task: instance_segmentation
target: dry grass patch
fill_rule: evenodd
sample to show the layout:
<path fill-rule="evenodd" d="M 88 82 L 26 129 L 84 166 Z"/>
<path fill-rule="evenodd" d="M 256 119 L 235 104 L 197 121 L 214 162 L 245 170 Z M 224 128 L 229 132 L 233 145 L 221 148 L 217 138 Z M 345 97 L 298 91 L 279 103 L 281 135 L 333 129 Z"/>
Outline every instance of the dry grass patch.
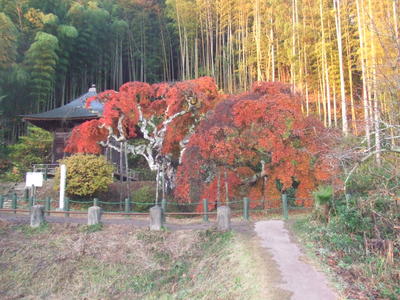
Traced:
<path fill-rule="evenodd" d="M 1 226 L 0 239 L 0 299 L 26 298 L 57 299 L 225 299 L 258 299 L 262 289 L 257 283 L 257 274 L 251 270 L 253 261 L 245 239 L 234 233 L 220 233 L 212 231 L 171 231 L 153 232 L 124 225 L 109 225 L 93 230 L 87 226 L 71 224 L 50 224 L 33 230 L 24 225 L 14 226 L 3 222 Z"/>

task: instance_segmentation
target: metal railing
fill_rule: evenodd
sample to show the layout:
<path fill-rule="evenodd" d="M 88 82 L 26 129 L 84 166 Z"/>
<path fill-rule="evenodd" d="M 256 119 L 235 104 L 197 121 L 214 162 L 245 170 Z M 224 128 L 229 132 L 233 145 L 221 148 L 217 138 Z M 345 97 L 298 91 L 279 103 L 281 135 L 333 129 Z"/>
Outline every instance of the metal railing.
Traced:
<path fill-rule="evenodd" d="M 148 215 L 148 209 L 153 206 L 160 205 L 166 215 L 175 216 L 201 216 L 206 223 L 209 216 L 216 214 L 216 208 L 222 205 L 226 205 L 230 207 L 233 214 L 240 215 L 246 220 L 250 220 L 250 213 L 265 213 L 282 214 L 284 219 L 288 219 L 289 215 L 289 211 L 293 211 L 307 209 L 311 207 L 299 206 L 288 206 L 287 199 L 284 195 L 279 199 L 275 199 L 274 205 L 281 203 L 279 207 L 257 208 L 256 202 L 249 200 L 246 196 L 242 199 L 234 201 L 224 202 L 209 201 L 208 198 L 198 202 L 186 203 L 168 201 L 164 198 L 160 203 L 150 202 L 142 202 L 132 201 L 128 197 L 123 201 L 109 202 L 111 201 L 101 201 L 96 198 L 87 201 L 79 200 L 73 200 L 66 197 L 63 210 L 59 210 L 51 204 L 58 204 L 58 202 L 48 197 L 42 200 L 33 198 L 18 198 L 16 194 L 10 195 L 0 196 L 0 212 L 29 212 L 32 206 L 38 204 L 44 204 L 46 215 L 63 213 L 66 218 L 72 215 L 82 215 L 87 213 L 86 209 L 90 206 L 99 206 L 103 208 L 104 214 L 120 216 L 135 215 Z M 11 207 L 3 207 L 7 199 L 11 200 Z M 145 212 L 141 211 L 137 211 L 137 209 L 143 210 L 145 206 Z M 75 210 L 71 209 L 74 205 Z"/>
<path fill-rule="evenodd" d="M 58 163 L 54 163 L 52 164 L 33 164 L 32 167 L 33 172 L 42 172 L 47 178 L 47 175 L 51 175 L 54 176 L 56 168 L 60 166 L 59 165 Z"/>

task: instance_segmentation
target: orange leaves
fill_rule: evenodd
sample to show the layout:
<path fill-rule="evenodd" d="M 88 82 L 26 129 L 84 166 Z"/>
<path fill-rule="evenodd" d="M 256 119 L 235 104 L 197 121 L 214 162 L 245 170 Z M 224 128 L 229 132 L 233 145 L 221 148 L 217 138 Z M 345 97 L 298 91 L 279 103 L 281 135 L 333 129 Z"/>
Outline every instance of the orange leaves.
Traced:
<path fill-rule="evenodd" d="M 248 197 L 250 200 L 250 208 L 255 208 L 261 204 L 264 196 L 263 193 L 263 189 L 262 185 L 264 184 L 262 180 L 258 181 L 256 185 L 252 186 L 249 188 Z"/>
<path fill-rule="evenodd" d="M 263 192 L 265 175 L 270 189 L 278 181 L 284 190 L 298 185 L 299 194 L 303 196 L 310 193 L 316 182 L 329 180 L 332 175 L 332 169 L 328 167 L 324 153 L 329 152 L 330 145 L 328 140 L 321 138 L 327 131 L 320 122 L 302 115 L 299 97 L 292 95 L 289 86 L 279 83 L 255 83 L 251 92 L 230 97 L 219 103 L 213 112 L 208 113 L 207 118 L 200 123 L 188 144 L 188 150 L 197 149 L 197 156 L 189 160 L 183 160 L 183 164 L 179 168 L 185 168 L 187 162 L 193 163 L 196 158 L 200 160 L 202 165 L 194 164 L 190 171 L 200 176 L 191 179 L 203 192 L 209 198 L 214 197 L 210 194 L 214 192 L 218 169 L 223 168 L 235 173 L 239 181 L 236 187 L 240 195 L 247 195 L 253 202 L 252 207 L 259 204 L 259 200 L 270 192 Z M 202 172 L 196 172 L 195 166 L 208 170 L 208 181 L 201 180 Z M 186 197 L 178 192 L 176 196 Z M 202 188 L 198 186 L 201 181 Z M 188 151 L 184 156 L 192 152 Z"/>

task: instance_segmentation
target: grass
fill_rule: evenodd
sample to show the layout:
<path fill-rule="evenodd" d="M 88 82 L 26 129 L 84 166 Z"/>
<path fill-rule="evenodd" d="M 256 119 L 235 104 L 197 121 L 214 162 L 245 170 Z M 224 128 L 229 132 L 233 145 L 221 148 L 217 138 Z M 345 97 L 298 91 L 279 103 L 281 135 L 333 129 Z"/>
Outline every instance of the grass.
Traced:
<path fill-rule="evenodd" d="M 346 232 L 338 232 L 335 227 L 320 223 L 308 217 L 302 217 L 292 223 L 292 229 L 313 258 L 322 262 L 329 272 L 336 275 L 336 282 L 348 299 L 397 299 L 400 294 L 400 285 L 399 260 L 397 257 L 393 265 L 389 265 L 386 261 L 385 257 L 377 253 L 372 253 L 366 254 L 363 246 L 363 242 L 359 236 L 350 234 Z"/>
<path fill-rule="evenodd" d="M 14 230 L 18 231 L 22 233 L 27 236 L 32 236 L 49 232 L 50 228 L 50 225 L 46 222 L 43 223 L 43 224 L 37 227 L 30 227 L 30 225 L 24 225 L 14 226 Z"/>
<path fill-rule="evenodd" d="M 101 223 L 97 223 L 99 224 L 89 225 L 85 225 L 80 228 L 80 231 L 86 233 L 91 233 L 95 232 L 100 231 L 103 229 L 103 224 Z"/>
<path fill-rule="evenodd" d="M 2 250 L 0 258 L 0 298 L 27 297 L 45 299 L 63 298 L 72 299 L 217 299 L 262 299 L 262 286 L 259 282 L 258 268 L 246 238 L 232 232 L 220 233 L 212 230 L 202 231 L 163 231 L 157 232 L 141 229 L 136 229 L 121 225 L 108 225 L 101 228 L 66 224 L 53 224 L 34 229 L 24 226 L 14 226 L 2 227 L 3 233 L 0 237 L 0 246 Z"/>

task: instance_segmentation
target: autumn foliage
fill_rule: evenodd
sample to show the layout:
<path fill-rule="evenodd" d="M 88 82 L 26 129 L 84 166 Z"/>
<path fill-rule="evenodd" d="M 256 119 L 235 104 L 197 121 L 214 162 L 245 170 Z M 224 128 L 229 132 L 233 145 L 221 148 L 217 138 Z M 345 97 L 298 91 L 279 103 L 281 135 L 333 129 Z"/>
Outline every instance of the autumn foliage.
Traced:
<path fill-rule="evenodd" d="M 296 197 L 298 202 L 308 206 L 312 205 L 310 193 L 317 183 L 330 180 L 335 170 L 335 164 L 330 155 L 329 131 L 316 119 L 303 116 L 300 104 L 300 99 L 292 94 L 288 86 L 280 83 L 256 83 L 250 92 L 230 97 L 220 103 L 199 125 L 190 140 L 177 173 L 177 187 L 174 194 L 181 202 L 194 201 L 207 197 L 213 206 L 217 200 L 224 202 L 226 198 L 226 181 L 230 200 L 248 195 L 252 207 L 258 206 L 264 201 L 266 207 L 273 207 L 279 205 L 280 192 L 296 186 Z"/>
<path fill-rule="evenodd" d="M 174 169 L 173 179 L 175 183 L 174 194 L 178 202 L 199 202 L 203 198 L 209 199 L 211 209 L 218 201 L 222 202 L 248 196 L 252 207 L 263 205 L 268 208 L 278 206 L 281 192 L 293 187 L 296 188 L 296 197 L 299 204 L 312 206 L 310 194 L 319 182 L 330 181 L 336 170 L 336 163 L 329 153 L 332 146 L 330 137 L 336 133 L 327 129 L 315 118 L 305 117 L 301 110 L 300 98 L 292 93 L 289 86 L 281 83 L 255 83 L 250 92 L 231 96 L 220 95 L 212 78 L 204 77 L 199 79 L 173 83 L 150 84 L 139 82 L 130 82 L 123 85 L 119 91 L 105 91 L 96 97 L 105 104 L 103 117 L 98 120 L 87 122 L 74 129 L 66 150 L 73 152 L 98 153 L 102 150 L 98 143 L 112 137 L 127 140 L 135 138 L 147 138 L 147 145 L 155 155 L 157 163 L 163 164 L 163 158 L 168 157 L 170 164 Z M 197 209 L 202 209 L 200 204 Z"/>
<path fill-rule="evenodd" d="M 66 147 L 65 151 L 72 153 L 92 153 L 96 154 L 101 152 L 101 148 L 98 143 L 109 138 L 111 132 L 123 140 L 127 140 L 147 134 L 152 135 L 154 130 L 146 132 L 140 131 L 140 114 L 144 115 L 143 119 L 161 129 L 164 124 L 176 114 L 186 112 L 178 118 L 174 118 L 166 128 L 164 140 L 159 151 L 164 154 L 179 155 L 179 143 L 186 135 L 194 122 L 211 109 L 217 103 L 219 96 L 214 80 L 209 77 L 203 77 L 199 79 L 173 83 L 148 84 L 141 82 L 128 82 L 121 86 L 119 91 L 107 90 L 88 100 L 87 106 L 95 99 L 104 103 L 103 116 L 98 120 L 86 122 L 74 129 Z"/>
<path fill-rule="evenodd" d="M 98 142 L 107 138 L 107 130 L 101 127 L 101 124 L 99 120 L 90 120 L 74 128 L 68 141 L 65 151 L 69 153 L 82 153 L 101 154 L 102 149 Z"/>

